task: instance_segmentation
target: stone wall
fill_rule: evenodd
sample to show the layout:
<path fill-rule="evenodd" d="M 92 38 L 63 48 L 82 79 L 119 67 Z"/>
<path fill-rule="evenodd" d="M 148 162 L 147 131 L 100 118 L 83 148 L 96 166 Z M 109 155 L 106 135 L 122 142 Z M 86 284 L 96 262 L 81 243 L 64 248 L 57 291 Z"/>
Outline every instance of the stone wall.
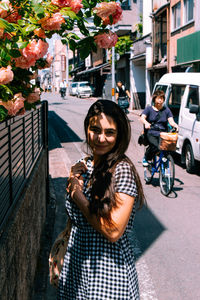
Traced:
<path fill-rule="evenodd" d="M 46 216 L 46 191 L 47 167 L 46 152 L 43 151 L 35 167 L 34 168 L 22 195 L 15 208 L 14 211 L 9 220 L 0 239 L 0 300 L 27 300 L 31 299 L 31 292 L 34 280 L 35 272 L 39 250 L 40 250 L 40 239 Z"/>

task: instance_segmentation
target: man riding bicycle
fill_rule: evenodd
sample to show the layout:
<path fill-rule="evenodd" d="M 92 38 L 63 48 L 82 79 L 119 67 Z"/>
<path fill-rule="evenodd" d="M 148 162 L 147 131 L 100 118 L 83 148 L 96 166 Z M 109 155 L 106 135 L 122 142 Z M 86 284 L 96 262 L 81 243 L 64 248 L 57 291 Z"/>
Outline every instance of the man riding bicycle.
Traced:
<path fill-rule="evenodd" d="M 167 132 L 168 130 L 168 123 L 178 131 L 178 126 L 175 122 L 173 118 L 173 114 L 169 108 L 163 105 L 165 100 L 165 93 L 161 90 L 156 90 L 152 96 L 152 104 L 151 106 L 147 106 L 142 113 L 140 120 L 144 125 L 145 130 L 147 130 L 147 134 L 148 146 L 146 149 L 145 154 L 143 160 L 143 165 L 144 167 L 148 166 L 148 161 L 152 160 L 152 159 L 159 150 L 159 146 L 160 132 Z"/>

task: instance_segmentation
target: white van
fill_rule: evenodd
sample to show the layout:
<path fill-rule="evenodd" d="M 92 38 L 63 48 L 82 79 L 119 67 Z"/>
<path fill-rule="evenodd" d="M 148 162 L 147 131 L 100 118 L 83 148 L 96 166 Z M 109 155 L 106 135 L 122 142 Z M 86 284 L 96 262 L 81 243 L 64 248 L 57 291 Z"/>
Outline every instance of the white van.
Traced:
<path fill-rule="evenodd" d="M 154 91 L 159 90 L 164 90 L 166 98 L 165 103 L 171 110 L 173 114 L 174 119 L 179 126 L 179 132 L 176 152 L 181 154 L 181 162 L 186 165 L 186 169 L 188 173 L 193 173 L 197 167 L 197 161 L 200 162 L 200 73 L 186 73 L 170 73 L 163 75 L 161 79 L 155 84 Z"/>
<path fill-rule="evenodd" d="M 78 82 L 71 82 L 69 89 L 69 94 L 73 96 L 75 96 L 77 91 Z"/>

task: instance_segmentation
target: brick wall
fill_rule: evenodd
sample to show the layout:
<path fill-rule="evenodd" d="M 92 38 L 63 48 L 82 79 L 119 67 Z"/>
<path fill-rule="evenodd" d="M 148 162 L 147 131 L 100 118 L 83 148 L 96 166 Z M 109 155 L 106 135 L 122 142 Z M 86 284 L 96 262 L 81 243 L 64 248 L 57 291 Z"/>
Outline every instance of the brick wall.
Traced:
<path fill-rule="evenodd" d="M 18 202 L 0 239 L 0 300 L 27 300 L 31 299 L 31 292 L 34 280 L 37 258 L 40 248 L 40 239 L 46 216 L 46 178 L 47 174 L 46 155 L 45 150 L 41 155 L 35 167 L 34 168 L 20 201 Z"/>

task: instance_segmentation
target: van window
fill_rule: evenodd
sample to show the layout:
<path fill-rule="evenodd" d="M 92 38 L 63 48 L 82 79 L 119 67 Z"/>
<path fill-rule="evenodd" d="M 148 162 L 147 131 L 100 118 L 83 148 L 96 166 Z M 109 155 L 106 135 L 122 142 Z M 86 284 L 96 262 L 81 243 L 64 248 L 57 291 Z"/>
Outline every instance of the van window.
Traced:
<path fill-rule="evenodd" d="M 200 101 L 199 103 L 199 90 L 198 86 L 189 86 L 189 90 L 188 97 L 187 101 L 186 108 L 189 108 L 190 107 L 190 103 L 191 104 L 199 105 Z"/>
<path fill-rule="evenodd" d="M 165 94 L 168 86 L 166 85 L 158 85 L 160 84 L 156 85 L 155 91 L 160 90 L 162 90 Z"/>
<path fill-rule="evenodd" d="M 181 104 L 182 98 L 184 94 L 186 86 L 187 85 L 177 85 L 173 84 L 175 85 L 171 85 L 170 92 L 167 105 L 170 109 L 171 110 L 174 117 L 175 122 L 178 122 L 178 118 Z"/>
<path fill-rule="evenodd" d="M 89 83 L 80 83 L 80 87 L 88 87 L 89 85 Z"/>

